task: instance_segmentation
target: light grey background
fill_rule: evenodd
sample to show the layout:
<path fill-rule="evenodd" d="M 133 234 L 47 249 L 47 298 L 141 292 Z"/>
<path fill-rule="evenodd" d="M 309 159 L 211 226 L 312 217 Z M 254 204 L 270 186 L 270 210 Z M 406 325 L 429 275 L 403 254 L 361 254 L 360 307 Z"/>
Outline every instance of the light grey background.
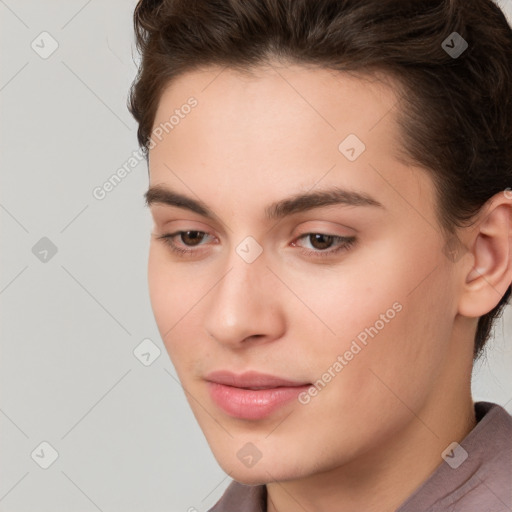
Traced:
<path fill-rule="evenodd" d="M 217 464 L 191 412 L 157 330 L 149 302 L 146 274 L 151 219 L 142 199 L 148 184 L 147 166 L 143 160 L 102 201 L 93 197 L 93 190 L 104 183 L 137 151 L 136 125 L 126 107 L 128 89 L 135 76 L 137 57 L 132 32 L 132 15 L 136 0 L 78 0 L 56 1 L 0 0 L 0 45 L 1 157 L 0 216 L 2 235 L 0 288 L 2 335 L 0 423 L 1 429 L 0 512 L 110 511 L 114 512 L 205 511 L 218 500 L 230 480 Z M 508 305 L 484 360 L 475 365 L 474 399 L 496 401 L 512 413 L 512 314 Z M 148 338 L 162 353 L 146 367 L 134 354 L 135 347 Z M 51 448 L 40 443 L 48 442 L 59 455 L 46 470 L 40 466 L 51 461 Z M 58 252 L 50 253 L 42 238 L 51 240 Z M 502 6 L 512 20 L 512 2 L 502 2 Z M 43 59 L 52 48 L 52 38 L 59 46 L 53 54 Z"/>

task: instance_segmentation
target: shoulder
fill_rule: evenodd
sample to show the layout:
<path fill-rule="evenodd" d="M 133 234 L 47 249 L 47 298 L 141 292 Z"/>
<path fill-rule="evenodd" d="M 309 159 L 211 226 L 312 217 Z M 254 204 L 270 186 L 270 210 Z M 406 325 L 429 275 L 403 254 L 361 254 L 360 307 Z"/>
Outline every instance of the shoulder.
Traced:
<path fill-rule="evenodd" d="M 422 484 L 402 505 L 397 512 L 464 512 L 476 510 L 488 512 L 510 512 L 512 507 L 512 416 L 500 405 L 489 402 L 476 402 L 474 406 L 478 423 L 474 428 L 451 452 L 457 451 L 456 456 L 451 463 L 445 459 L 427 481 Z"/>
<path fill-rule="evenodd" d="M 505 408 L 497 404 L 488 402 L 477 402 L 474 409 L 483 416 L 474 429 L 477 435 L 470 439 L 467 448 L 468 454 L 473 453 L 478 462 L 473 478 L 474 486 L 467 494 L 466 498 L 468 505 L 480 505 L 490 512 L 509 512 L 512 508 L 512 417 Z"/>

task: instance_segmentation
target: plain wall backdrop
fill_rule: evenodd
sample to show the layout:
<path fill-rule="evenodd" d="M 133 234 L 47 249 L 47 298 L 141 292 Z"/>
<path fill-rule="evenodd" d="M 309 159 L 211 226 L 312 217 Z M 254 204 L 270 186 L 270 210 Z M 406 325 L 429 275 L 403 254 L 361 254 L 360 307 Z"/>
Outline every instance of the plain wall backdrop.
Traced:
<path fill-rule="evenodd" d="M 0 418 L 1 434 L 0 512 L 108 511 L 113 512 L 165 512 L 206 511 L 219 499 L 230 479 L 217 464 L 191 412 L 154 322 L 147 287 L 147 255 L 152 222 L 142 196 L 148 186 L 147 163 L 134 161 L 137 150 L 136 125 L 125 105 L 138 60 L 131 21 L 136 0 L 78 0 L 56 1 L 0 0 L 0 47 L 1 161 L 0 216 L 2 232 L 0 295 L 2 311 L 1 338 L 2 345 Z M 508 305 L 483 360 L 475 366 L 473 386 L 474 399 L 498 402 L 512 412 L 512 314 Z M 129 171 L 117 186 L 103 195 L 97 191 L 123 164 Z M 511 21 L 512 1 L 499 2 Z"/>

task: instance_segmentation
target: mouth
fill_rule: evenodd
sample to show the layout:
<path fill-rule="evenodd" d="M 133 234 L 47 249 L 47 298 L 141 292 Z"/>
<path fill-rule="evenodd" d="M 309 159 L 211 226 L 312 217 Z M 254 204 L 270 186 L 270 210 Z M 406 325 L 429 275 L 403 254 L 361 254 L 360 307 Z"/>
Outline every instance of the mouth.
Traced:
<path fill-rule="evenodd" d="M 236 418 L 248 420 L 258 420 L 266 417 L 289 404 L 302 392 L 306 391 L 312 384 L 308 382 L 302 382 L 283 378 L 272 375 L 251 371 L 238 375 L 228 371 L 219 371 L 210 373 L 206 377 L 207 385 L 211 399 L 224 413 Z"/>
<path fill-rule="evenodd" d="M 228 370 L 221 370 L 212 372 L 205 376 L 205 380 L 234 387 L 246 389 L 266 389 L 282 387 L 298 387 L 312 383 L 283 378 L 275 375 L 253 371 L 247 371 L 241 374 L 237 374 Z"/>
<path fill-rule="evenodd" d="M 286 387 L 284 386 L 275 386 L 267 387 L 269 386 L 265 386 L 261 387 L 242 387 L 237 389 L 255 390 L 270 389 L 274 389 L 280 387 Z M 237 386 L 233 386 L 231 387 L 235 387 Z"/>

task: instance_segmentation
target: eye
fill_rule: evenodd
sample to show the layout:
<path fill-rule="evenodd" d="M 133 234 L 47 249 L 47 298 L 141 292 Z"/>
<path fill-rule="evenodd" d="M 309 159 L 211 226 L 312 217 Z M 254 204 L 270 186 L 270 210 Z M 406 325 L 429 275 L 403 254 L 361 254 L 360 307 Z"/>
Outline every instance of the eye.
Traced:
<path fill-rule="evenodd" d="M 207 233 L 201 231 L 193 230 L 187 231 L 180 231 L 170 234 L 165 234 L 155 237 L 160 240 L 161 240 L 174 252 L 179 254 L 186 255 L 197 252 L 196 250 L 190 249 L 185 249 L 179 246 L 174 242 L 174 238 L 179 237 L 184 241 L 186 246 L 187 244 L 186 239 L 193 241 L 192 242 L 191 246 L 201 245 L 199 243 L 204 237 Z"/>
<path fill-rule="evenodd" d="M 319 246 L 318 250 L 313 250 L 300 248 L 300 252 L 309 257 L 328 257 L 348 249 L 355 244 L 356 240 L 354 236 L 347 237 L 318 233 L 307 233 L 300 236 L 297 240 L 308 238 L 312 243 L 313 247 Z M 174 253 L 185 256 L 200 252 L 194 249 L 184 248 L 177 244 L 174 239 L 179 237 L 186 247 L 196 247 L 202 245 L 201 242 L 210 235 L 204 232 L 196 230 L 190 230 L 186 231 L 180 231 L 173 233 L 160 235 L 155 238 L 163 241 Z M 337 240 L 338 244 L 334 249 L 328 248 Z M 296 242 L 292 242 L 291 246 L 297 246 Z"/>
<path fill-rule="evenodd" d="M 338 253 L 349 249 L 356 241 L 356 237 L 352 236 L 348 237 L 332 235 L 320 233 L 307 233 L 301 236 L 296 240 L 300 240 L 304 238 L 309 239 L 312 243 L 313 247 L 320 246 L 320 250 L 311 250 L 302 248 L 301 251 L 304 255 L 315 257 L 328 257 Z M 331 246 L 334 241 L 338 241 L 339 243 L 335 249 L 325 250 L 326 246 Z M 294 241 L 292 245 L 297 245 Z"/>

